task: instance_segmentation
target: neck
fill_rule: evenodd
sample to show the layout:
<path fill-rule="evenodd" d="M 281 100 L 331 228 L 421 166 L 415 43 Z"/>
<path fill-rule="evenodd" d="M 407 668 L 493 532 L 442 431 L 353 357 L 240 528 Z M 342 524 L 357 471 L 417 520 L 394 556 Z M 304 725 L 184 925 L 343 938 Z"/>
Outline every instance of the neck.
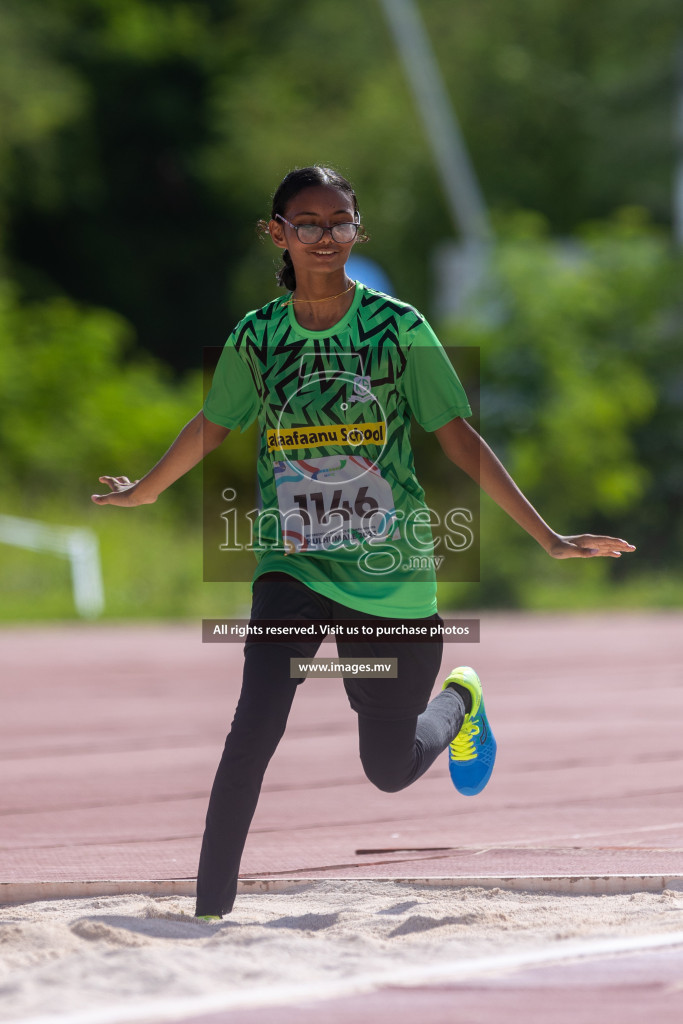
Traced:
<path fill-rule="evenodd" d="M 343 318 L 353 303 L 355 291 L 355 283 L 343 271 L 338 274 L 328 275 L 311 275 L 297 280 L 296 288 L 290 299 L 296 320 L 301 326 L 314 330 L 323 330 L 333 325 Z"/>

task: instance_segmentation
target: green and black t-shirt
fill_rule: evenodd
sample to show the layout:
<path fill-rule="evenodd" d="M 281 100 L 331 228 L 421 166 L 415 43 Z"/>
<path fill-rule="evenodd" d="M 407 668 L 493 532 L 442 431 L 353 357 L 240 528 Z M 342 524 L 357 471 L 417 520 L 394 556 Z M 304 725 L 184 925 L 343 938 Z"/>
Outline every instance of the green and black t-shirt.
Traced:
<path fill-rule="evenodd" d="M 255 525 L 257 566 L 255 578 L 267 571 L 284 571 L 320 593 L 356 610 L 389 617 L 424 617 L 436 612 L 436 582 L 433 568 L 422 568 L 433 552 L 428 510 L 415 472 L 410 440 L 411 414 L 426 431 L 434 431 L 454 418 L 472 414 L 464 390 L 441 345 L 429 325 L 413 307 L 357 283 L 353 303 L 343 319 L 323 333 L 301 328 L 284 296 L 247 315 L 232 332 L 221 355 L 204 408 L 206 418 L 225 427 L 246 429 L 258 416 L 261 436 L 257 470 L 263 508 Z"/>

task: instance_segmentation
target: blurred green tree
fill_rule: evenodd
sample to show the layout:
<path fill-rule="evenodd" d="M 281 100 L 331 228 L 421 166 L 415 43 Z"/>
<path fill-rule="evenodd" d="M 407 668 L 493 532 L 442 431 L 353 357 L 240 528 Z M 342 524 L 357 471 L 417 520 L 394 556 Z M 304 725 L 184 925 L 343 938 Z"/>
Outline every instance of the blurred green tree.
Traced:
<path fill-rule="evenodd" d="M 0 374 L 3 384 L 3 399 L 0 405 L 0 482 L 7 502 L 16 505 L 20 495 L 24 511 L 29 515 L 33 500 L 50 494 L 62 501 L 70 496 L 76 505 L 87 499 L 87 487 L 95 491 L 100 474 L 139 476 L 155 463 L 181 427 L 200 407 L 202 395 L 199 375 L 190 375 L 180 384 L 173 382 L 168 368 L 144 355 L 126 358 L 132 342 L 132 329 L 119 315 L 107 310 L 80 307 L 64 297 L 33 304 L 19 303 L 10 284 L 0 285 Z M 177 490 L 181 506 L 182 485 Z"/>
<path fill-rule="evenodd" d="M 9 262 L 25 293 L 37 299 L 61 290 L 89 304 L 114 308 L 134 325 L 141 345 L 179 369 L 199 365 L 199 347 L 219 344 L 239 317 L 275 293 L 269 250 L 254 237 L 253 223 L 268 210 L 268 196 L 289 167 L 316 161 L 336 163 L 356 182 L 372 239 L 367 250 L 387 268 L 399 294 L 428 312 L 431 293 L 430 257 L 436 242 L 453 234 L 426 141 L 378 3 L 347 6 L 342 15 L 331 0 L 292 0 L 285 10 L 274 0 L 5 0 L 0 21 L 9 57 L 0 73 L 0 95 L 9 114 L 2 150 Z M 619 203 L 645 203 L 660 222 L 669 220 L 675 42 L 682 26 L 678 0 L 636 0 L 626 6 L 611 0 L 592 10 L 576 0 L 536 0 L 525 5 L 499 0 L 455 8 L 450 0 L 419 2 L 491 207 L 537 209 L 549 219 L 553 233 L 569 231 L 589 217 L 604 217 Z"/>
<path fill-rule="evenodd" d="M 644 566 L 681 560 L 682 434 L 676 422 L 683 378 L 680 360 L 682 326 L 679 285 L 682 266 L 662 231 L 650 224 L 643 210 L 628 208 L 618 212 L 611 221 L 585 225 L 574 242 L 559 243 L 549 237 L 547 223 L 537 215 L 517 214 L 500 225 L 504 238 L 499 247 L 489 293 L 483 298 L 485 313 L 449 326 L 441 335 L 457 344 L 478 344 L 481 349 L 481 430 L 524 491 L 554 529 L 561 533 L 606 532 L 635 542 L 639 555 L 618 562 L 606 561 L 589 571 L 599 576 L 642 572 Z M 482 500 L 482 579 L 484 600 L 519 602 L 533 582 L 563 571 L 536 546 L 522 541 L 518 528 L 488 502 Z"/>
<path fill-rule="evenodd" d="M 366 251 L 388 270 L 398 295 L 430 313 L 434 245 L 453 234 L 424 135 L 378 3 L 340 6 L 321 0 L 201 0 L 5 0 L 0 9 L 0 252 L 4 275 L 0 292 L 1 484 L 26 505 L 47 489 L 80 503 L 100 472 L 139 474 L 155 461 L 202 400 L 198 377 L 177 377 L 201 364 L 201 347 L 220 344 L 238 318 L 276 293 L 270 249 L 254 235 L 254 222 L 268 212 L 270 193 L 291 165 L 332 162 L 355 181 L 371 239 Z M 680 0 L 606 0 L 597 9 L 575 0 L 488 0 L 454 7 L 452 0 L 420 0 L 420 6 L 489 204 L 496 213 L 501 237 L 488 322 L 466 320 L 445 330 L 443 339 L 482 349 L 482 429 L 556 529 L 614 530 L 639 544 L 639 558 L 579 569 L 620 578 L 644 565 L 679 564 L 683 551 L 683 455 L 680 270 L 663 233 L 669 225 L 675 50 L 683 28 Z M 475 600 L 521 602 L 533 579 L 576 571 L 526 547 L 512 527 L 484 502 L 483 584 Z M 229 440 L 231 483 L 250 488 L 250 441 Z M 188 514 L 191 490 L 182 484 L 167 501 Z"/>

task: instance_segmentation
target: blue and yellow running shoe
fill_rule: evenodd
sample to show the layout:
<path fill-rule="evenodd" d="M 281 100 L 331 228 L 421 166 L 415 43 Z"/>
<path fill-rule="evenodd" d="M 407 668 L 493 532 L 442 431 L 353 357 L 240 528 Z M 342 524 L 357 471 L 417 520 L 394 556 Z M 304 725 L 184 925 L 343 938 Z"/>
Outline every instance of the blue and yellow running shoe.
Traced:
<path fill-rule="evenodd" d="M 491 730 L 485 711 L 481 683 L 476 673 L 472 668 L 464 666 L 453 670 L 444 683 L 444 689 L 452 683 L 469 691 L 472 701 L 471 712 L 466 714 L 460 731 L 449 746 L 449 769 L 452 781 L 456 789 L 464 795 L 472 796 L 481 792 L 487 784 L 492 774 L 496 755 L 497 745 Z"/>

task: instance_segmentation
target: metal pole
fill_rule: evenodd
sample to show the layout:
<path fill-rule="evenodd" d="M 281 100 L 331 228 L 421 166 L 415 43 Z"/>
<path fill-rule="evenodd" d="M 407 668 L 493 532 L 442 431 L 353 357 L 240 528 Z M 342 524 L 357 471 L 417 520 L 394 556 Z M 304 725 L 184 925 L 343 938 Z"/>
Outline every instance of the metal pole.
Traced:
<path fill-rule="evenodd" d="M 486 208 L 462 134 L 422 20 L 413 0 L 380 0 L 407 74 L 434 156 L 456 230 L 462 235 L 464 242 L 491 242 L 493 235 Z"/>

